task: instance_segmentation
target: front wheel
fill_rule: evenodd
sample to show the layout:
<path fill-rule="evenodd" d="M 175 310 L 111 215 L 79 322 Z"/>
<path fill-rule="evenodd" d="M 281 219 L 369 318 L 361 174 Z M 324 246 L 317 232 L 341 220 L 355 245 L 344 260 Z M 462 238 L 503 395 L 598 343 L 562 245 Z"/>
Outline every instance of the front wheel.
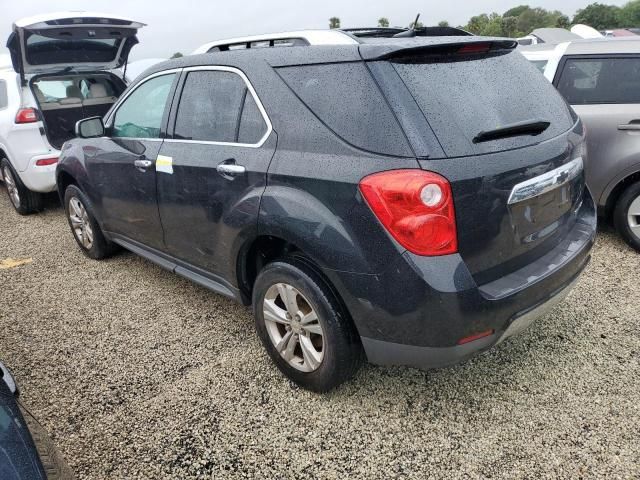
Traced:
<path fill-rule="evenodd" d="M 640 181 L 628 186 L 617 201 L 614 213 L 614 222 L 616 229 L 626 242 L 636 250 L 640 251 Z"/>
<path fill-rule="evenodd" d="M 6 188 L 8 196 L 15 210 L 21 215 L 28 215 L 43 210 L 43 199 L 41 194 L 29 190 L 22 182 L 7 159 L 4 158 L 0 160 L 0 172 Z"/>
<path fill-rule="evenodd" d="M 361 344 L 351 320 L 326 284 L 314 270 L 298 259 L 287 259 L 269 264 L 259 274 L 254 286 L 253 305 L 257 332 L 271 359 L 287 377 L 305 389 L 320 392 L 326 392 L 336 387 L 353 376 L 361 364 L 363 357 Z"/>
<path fill-rule="evenodd" d="M 64 203 L 66 215 L 74 237 L 78 245 L 85 255 L 93 259 L 102 259 L 111 255 L 115 249 L 115 245 L 106 239 L 95 217 L 93 208 L 91 203 L 84 193 L 80 189 L 74 185 L 70 185 L 65 192 Z"/>

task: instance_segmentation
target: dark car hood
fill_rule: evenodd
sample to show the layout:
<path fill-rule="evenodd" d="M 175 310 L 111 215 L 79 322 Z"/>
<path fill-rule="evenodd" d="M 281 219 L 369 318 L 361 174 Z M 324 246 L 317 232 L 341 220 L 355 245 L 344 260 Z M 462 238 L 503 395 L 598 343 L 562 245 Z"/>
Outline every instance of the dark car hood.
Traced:
<path fill-rule="evenodd" d="M 37 452 L 26 423 L 15 398 L 4 381 L 0 380 L 0 480 L 34 480 L 46 478 L 38 459 Z"/>

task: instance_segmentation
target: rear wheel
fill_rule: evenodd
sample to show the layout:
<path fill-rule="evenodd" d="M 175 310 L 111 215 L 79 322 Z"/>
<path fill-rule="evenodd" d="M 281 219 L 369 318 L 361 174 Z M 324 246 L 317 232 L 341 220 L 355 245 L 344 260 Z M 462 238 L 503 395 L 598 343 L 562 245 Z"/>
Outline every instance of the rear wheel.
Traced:
<path fill-rule="evenodd" d="M 302 387 L 317 392 L 325 392 L 334 388 L 350 378 L 358 369 L 363 359 L 362 349 L 359 339 L 350 319 L 325 283 L 310 267 L 297 259 L 287 259 L 268 264 L 259 274 L 254 286 L 253 303 L 257 332 L 270 357 L 287 377 Z"/>
<path fill-rule="evenodd" d="M 115 245 L 106 239 L 95 217 L 93 208 L 91 203 L 84 193 L 80 189 L 74 185 L 70 185 L 65 192 L 64 206 L 67 218 L 76 242 L 85 255 L 93 259 L 102 259 L 111 255 L 116 250 Z"/>
<path fill-rule="evenodd" d="M 4 158 L 0 160 L 0 169 L 7 192 L 9 198 L 16 211 L 21 215 L 28 215 L 43 210 L 43 198 L 41 194 L 33 192 L 26 188 L 7 159 Z"/>
<path fill-rule="evenodd" d="M 616 229 L 626 242 L 636 250 L 640 251 L 640 182 L 636 182 L 628 187 L 621 195 L 617 202 L 614 212 L 614 222 Z"/>

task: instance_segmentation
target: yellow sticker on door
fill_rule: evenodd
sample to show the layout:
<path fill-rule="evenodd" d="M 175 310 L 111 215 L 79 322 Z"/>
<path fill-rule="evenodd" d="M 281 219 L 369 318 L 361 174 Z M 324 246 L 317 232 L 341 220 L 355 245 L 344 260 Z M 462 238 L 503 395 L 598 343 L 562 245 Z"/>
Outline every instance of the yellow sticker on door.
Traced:
<path fill-rule="evenodd" d="M 162 155 L 158 155 L 156 161 L 156 171 L 171 174 L 173 174 L 173 170 L 172 165 L 173 165 L 173 161 L 172 157 Z"/>

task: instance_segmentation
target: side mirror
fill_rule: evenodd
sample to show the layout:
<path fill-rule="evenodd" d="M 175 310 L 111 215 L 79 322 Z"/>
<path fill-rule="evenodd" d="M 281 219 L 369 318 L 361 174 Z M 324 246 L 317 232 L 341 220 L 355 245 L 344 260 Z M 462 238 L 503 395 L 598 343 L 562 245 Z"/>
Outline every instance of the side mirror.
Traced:
<path fill-rule="evenodd" d="M 14 379 L 9 370 L 0 362 L 0 382 L 4 382 L 12 394 L 17 397 L 19 394 L 19 392 Z"/>
<path fill-rule="evenodd" d="M 81 120 L 76 123 L 75 132 L 77 137 L 82 138 L 93 138 L 100 137 L 105 135 L 105 127 L 101 117 L 92 117 Z"/>

